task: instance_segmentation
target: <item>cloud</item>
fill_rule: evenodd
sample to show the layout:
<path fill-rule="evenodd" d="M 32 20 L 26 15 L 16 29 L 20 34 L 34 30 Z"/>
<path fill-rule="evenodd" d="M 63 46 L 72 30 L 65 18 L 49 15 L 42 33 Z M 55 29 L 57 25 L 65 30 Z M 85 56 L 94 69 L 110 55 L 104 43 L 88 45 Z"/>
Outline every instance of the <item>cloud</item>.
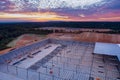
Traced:
<path fill-rule="evenodd" d="M 87 9 L 91 7 L 94 7 L 102 5 L 104 2 L 104 0 L 6 0 L 2 2 L 4 2 L 9 3 L 7 2 L 11 3 L 4 6 L 7 6 L 14 5 L 14 9 L 18 11 L 26 11 L 24 10 L 33 11 L 38 11 L 44 9 L 48 10 L 49 8 L 50 10 L 57 9 L 63 9 L 67 8 L 74 9 Z M 13 11 L 15 10 L 11 10 L 9 11 Z"/>
<path fill-rule="evenodd" d="M 94 4 L 98 5 L 102 3 L 101 2 L 104 0 L 58 0 L 60 1 L 56 0 L 40 0 L 40 3 L 39 8 L 44 9 L 58 8 L 67 8 L 80 9 L 85 9 L 85 8 Z"/>
<path fill-rule="evenodd" d="M 83 14 L 78 15 L 81 17 L 85 17 L 85 15 Z"/>

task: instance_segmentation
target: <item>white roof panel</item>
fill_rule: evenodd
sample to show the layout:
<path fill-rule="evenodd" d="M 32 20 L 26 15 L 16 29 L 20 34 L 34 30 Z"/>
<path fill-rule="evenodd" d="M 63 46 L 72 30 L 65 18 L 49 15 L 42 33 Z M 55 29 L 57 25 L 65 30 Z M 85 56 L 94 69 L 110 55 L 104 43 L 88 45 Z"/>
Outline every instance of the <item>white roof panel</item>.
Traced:
<path fill-rule="evenodd" d="M 110 55 L 117 56 L 120 61 L 120 44 L 116 44 L 106 43 L 101 43 L 97 42 L 95 45 L 94 53 L 99 54 L 103 54 Z"/>

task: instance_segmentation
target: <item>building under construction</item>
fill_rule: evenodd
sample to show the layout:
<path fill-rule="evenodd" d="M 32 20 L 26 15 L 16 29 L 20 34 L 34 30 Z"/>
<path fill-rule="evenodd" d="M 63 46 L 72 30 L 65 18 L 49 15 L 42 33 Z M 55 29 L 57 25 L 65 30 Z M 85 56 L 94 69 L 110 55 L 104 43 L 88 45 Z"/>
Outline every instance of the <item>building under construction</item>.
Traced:
<path fill-rule="evenodd" d="M 0 56 L 0 80 L 120 80 L 120 62 L 119 58 L 120 51 L 120 47 L 115 44 L 113 45 L 116 45 L 116 48 L 114 46 L 113 50 L 107 53 L 105 51 L 106 49 L 102 47 L 100 48 L 101 45 L 97 43 L 83 42 L 67 40 L 47 39 L 46 39 L 39 42 L 16 49 Z M 115 50 L 116 54 L 114 56 L 114 52 Z M 113 52 L 113 55 L 110 54 Z M 114 49 L 116 49 L 117 47 L 117 50 Z"/>

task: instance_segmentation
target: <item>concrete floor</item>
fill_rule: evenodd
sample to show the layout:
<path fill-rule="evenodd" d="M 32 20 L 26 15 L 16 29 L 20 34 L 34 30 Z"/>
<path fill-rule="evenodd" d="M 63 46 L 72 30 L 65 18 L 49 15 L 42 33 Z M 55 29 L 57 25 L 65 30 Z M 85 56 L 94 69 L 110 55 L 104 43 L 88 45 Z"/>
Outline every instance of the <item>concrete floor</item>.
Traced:
<path fill-rule="evenodd" d="M 39 48 L 41 49 L 38 49 L 42 51 L 37 54 L 32 57 L 34 58 L 28 58 L 27 56 L 27 59 L 23 60 L 25 61 L 22 61 L 15 65 L 16 66 L 18 67 L 27 69 L 28 68 L 43 58 L 49 54 L 55 49 L 59 46 L 61 45 L 55 44 L 50 44 L 46 45 L 46 46 L 50 46 L 48 45 L 52 46 L 46 49 L 45 48 L 44 50 L 45 46 L 43 47 Z"/>

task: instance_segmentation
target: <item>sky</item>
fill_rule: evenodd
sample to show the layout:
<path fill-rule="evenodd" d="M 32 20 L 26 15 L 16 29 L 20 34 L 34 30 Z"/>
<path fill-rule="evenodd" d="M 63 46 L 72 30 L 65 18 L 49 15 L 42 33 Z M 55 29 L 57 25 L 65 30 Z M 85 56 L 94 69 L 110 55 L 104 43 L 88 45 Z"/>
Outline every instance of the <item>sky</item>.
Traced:
<path fill-rule="evenodd" d="M 120 21 L 120 0 L 0 0 L 0 22 L 38 22 L 55 21 Z"/>

